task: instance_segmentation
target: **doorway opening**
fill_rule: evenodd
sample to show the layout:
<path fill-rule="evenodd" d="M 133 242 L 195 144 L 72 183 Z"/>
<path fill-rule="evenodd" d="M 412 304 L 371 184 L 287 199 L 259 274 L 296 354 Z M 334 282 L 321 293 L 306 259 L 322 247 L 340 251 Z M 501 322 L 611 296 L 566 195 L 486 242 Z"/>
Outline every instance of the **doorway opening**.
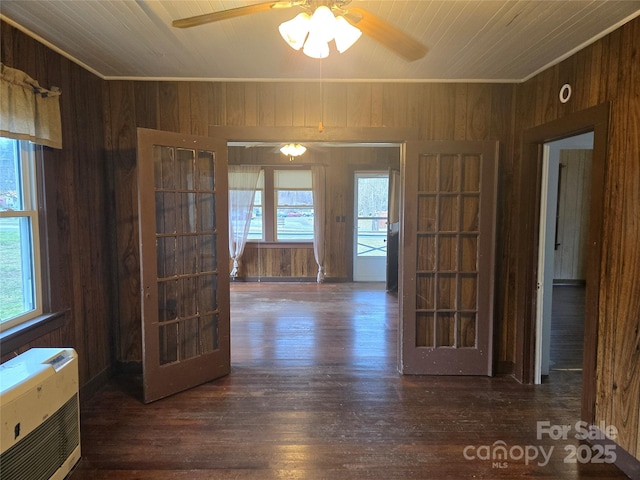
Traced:
<path fill-rule="evenodd" d="M 522 217 L 526 222 L 519 233 L 519 240 L 526 255 L 519 256 L 517 267 L 521 272 L 525 272 L 523 279 L 523 294 L 518 301 L 517 309 L 523 315 L 522 342 L 519 347 L 514 370 L 516 378 L 525 383 L 535 383 L 537 358 L 539 351 L 537 313 L 540 293 L 538 287 L 540 214 L 542 186 L 543 147 L 547 143 L 593 131 L 593 146 L 589 206 L 588 246 L 585 253 L 585 267 L 584 334 L 582 372 L 582 393 L 581 420 L 593 423 L 595 415 L 599 301 L 602 246 L 604 187 L 606 180 L 606 168 L 609 114 L 610 104 L 604 103 L 565 116 L 559 119 L 527 130 L 523 133 L 522 160 L 523 169 L 520 173 L 522 181 Z"/>
<path fill-rule="evenodd" d="M 384 282 L 387 277 L 387 242 L 389 193 L 389 174 L 385 171 L 356 171 L 354 177 L 354 195 L 353 278 L 353 282 Z"/>
<path fill-rule="evenodd" d="M 544 144 L 543 153 L 540 217 L 538 280 L 538 296 L 536 318 L 536 374 L 535 383 L 551 380 L 561 372 L 582 373 L 584 338 L 586 268 L 586 251 L 588 247 L 589 215 L 591 191 L 591 168 L 593 149 L 593 131 Z"/>
<path fill-rule="evenodd" d="M 287 304 L 294 290 L 301 289 L 304 293 L 297 306 L 308 301 L 314 306 L 322 306 L 340 315 L 347 323 L 353 320 L 355 312 L 353 308 L 340 310 L 338 302 L 317 302 L 319 294 L 332 293 L 340 298 L 341 293 L 348 284 L 343 283 L 352 279 L 353 251 L 349 246 L 344 252 L 342 245 L 351 245 L 353 232 L 352 182 L 349 173 L 357 169 L 367 168 L 380 170 L 400 167 L 403 143 L 420 137 L 419 130 L 411 128 L 368 127 L 353 130 L 327 127 L 320 133 L 313 127 L 224 127 L 212 126 L 209 130 L 209 136 L 226 140 L 227 147 L 246 147 L 245 152 L 249 158 L 227 158 L 229 164 L 251 164 L 279 166 L 283 160 L 271 157 L 264 162 L 258 156 L 257 147 L 270 147 L 272 151 L 275 146 L 292 140 L 310 147 L 314 155 L 305 157 L 299 161 L 299 165 L 314 164 L 337 168 L 332 169 L 326 168 L 328 202 L 325 227 L 330 226 L 325 238 L 345 239 L 337 249 L 325 251 L 325 261 L 333 266 L 322 286 L 310 281 L 308 272 L 315 269 L 315 265 L 303 268 L 302 272 L 279 279 L 277 275 L 262 275 L 264 269 L 276 269 L 294 264 L 277 261 L 276 256 L 292 246 L 279 247 L 276 241 L 264 248 L 255 247 L 256 262 L 259 266 L 257 275 L 247 274 L 247 279 L 258 278 L 254 285 L 234 283 L 234 289 L 256 288 L 270 291 L 269 298 L 279 306 Z M 237 316 L 236 306 L 245 307 L 237 302 L 231 305 L 231 340 L 237 353 L 249 348 L 249 355 L 269 360 L 268 352 L 263 346 L 274 343 L 274 336 L 261 322 L 257 322 L 258 333 L 243 344 L 243 335 L 237 330 L 243 326 L 235 320 L 243 320 L 243 315 Z M 383 324 L 391 326 L 392 333 L 375 330 L 376 339 L 392 338 L 397 343 L 397 321 L 399 310 L 397 299 L 392 296 L 388 298 L 384 285 L 353 284 L 348 288 L 371 290 L 375 293 L 365 295 L 368 313 L 373 305 L 384 310 L 389 317 Z M 252 307 L 260 309 L 260 316 L 274 313 L 283 309 L 269 309 L 269 303 L 265 302 L 255 293 L 249 297 L 254 300 Z M 313 346 L 318 337 L 313 337 L 311 328 L 296 340 Z M 306 265 L 308 253 L 288 257 L 297 261 L 297 265 Z M 338 265 L 335 258 L 326 259 L 332 254 L 344 257 L 344 263 Z M 278 343 L 282 344 L 286 336 L 282 330 L 278 330 Z M 390 358 L 397 370 L 397 347 Z M 269 259 L 260 263 L 263 258 L 260 254 L 271 249 L 275 254 L 263 255 Z M 331 273 L 337 269 L 340 275 L 333 280 Z M 362 147 L 352 149 L 354 153 L 347 153 L 344 147 Z M 292 322 L 292 328 L 300 328 L 300 322 Z M 391 153 L 379 154 L 379 147 Z M 231 297 L 237 300 L 236 292 L 231 292 Z M 312 347 L 308 353 L 315 351 Z"/>

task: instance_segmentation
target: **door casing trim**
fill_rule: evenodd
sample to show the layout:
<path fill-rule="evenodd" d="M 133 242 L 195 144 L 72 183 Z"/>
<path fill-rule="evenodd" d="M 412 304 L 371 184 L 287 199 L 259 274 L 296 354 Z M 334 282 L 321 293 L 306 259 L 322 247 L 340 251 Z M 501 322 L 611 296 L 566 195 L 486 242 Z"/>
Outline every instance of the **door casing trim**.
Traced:
<path fill-rule="evenodd" d="M 519 381 L 529 384 L 534 382 L 535 366 L 535 353 L 536 305 L 542 165 L 542 150 L 544 144 L 590 131 L 594 132 L 591 187 L 589 241 L 587 254 L 586 276 L 585 332 L 583 360 L 583 378 L 581 419 L 591 423 L 595 417 L 595 410 L 598 315 L 601 260 L 602 255 L 601 246 L 607 154 L 610 104 L 607 102 L 566 116 L 562 118 L 524 131 L 522 147 L 522 169 L 520 173 L 520 216 L 521 220 L 517 243 L 521 248 L 516 267 L 518 278 L 516 313 L 518 319 L 515 376 Z"/>

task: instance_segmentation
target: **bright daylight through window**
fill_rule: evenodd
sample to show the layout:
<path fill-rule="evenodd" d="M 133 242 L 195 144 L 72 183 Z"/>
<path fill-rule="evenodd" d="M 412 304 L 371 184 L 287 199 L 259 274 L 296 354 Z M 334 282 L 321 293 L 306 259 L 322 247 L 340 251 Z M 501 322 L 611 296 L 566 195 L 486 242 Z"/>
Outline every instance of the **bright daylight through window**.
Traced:
<path fill-rule="evenodd" d="M 249 241 L 306 242 L 313 242 L 314 232 L 314 217 L 311 170 L 289 169 L 289 170 L 266 168 L 261 171 L 255 196 L 248 238 Z M 268 220 L 264 217 L 268 215 L 272 215 Z"/>
<path fill-rule="evenodd" d="M 39 253 L 37 197 L 35 175 L 34 145 L 28 142 L 9 139 L 0 137 L 0 279 L 0 332 L 41 314 Z"/>

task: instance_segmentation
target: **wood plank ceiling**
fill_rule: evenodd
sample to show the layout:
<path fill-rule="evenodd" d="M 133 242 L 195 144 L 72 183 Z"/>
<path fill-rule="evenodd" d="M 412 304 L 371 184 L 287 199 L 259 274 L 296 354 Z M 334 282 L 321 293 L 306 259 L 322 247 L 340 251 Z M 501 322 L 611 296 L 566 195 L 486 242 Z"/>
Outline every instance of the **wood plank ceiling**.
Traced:
<path fill-rule="evenodd" d="M 300 7 L 269 11 L 186 29 L 176 29 L 171 26 L 172 20 L 257 3 L 263 0 L 198 0 L 194 1 L 122 0 L 99 1 L 81 0 L 1 0 L 0 11 L 3 19 L 42 39 L 51 46 L 106 79 L 299 80 L 424 81 L 523 81 L 636 16 L 640 13 L 640 0 L 525 0 L 353 0 L 347 7 L 360 7 L 388 21 L 428 46 L 429 52 L 420 60 L 408 62 L 365 35 L 349 50 L 342 54 L 334 52 L 325 61 L 310 59 L 286 46 L 277 30 L 278 25 L 300 13 Z"/>

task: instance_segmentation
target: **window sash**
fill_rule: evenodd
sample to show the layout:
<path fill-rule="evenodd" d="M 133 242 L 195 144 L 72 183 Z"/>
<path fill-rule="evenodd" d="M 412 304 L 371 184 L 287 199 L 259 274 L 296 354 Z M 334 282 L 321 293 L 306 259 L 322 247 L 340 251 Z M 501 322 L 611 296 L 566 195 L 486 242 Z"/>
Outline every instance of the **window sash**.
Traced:
<path fill-rule="evenodd" d="M 264 167 L 261 174 L 254 204 L 254 211 L 256 215 L 254 227 L 249 233 L 248 242 L 253 243 L 308 243 L 313 241 L 313 206 L 311 170 L 297 168 L 269 167 Z M 291 237 L 283 235 L 282 224 L 288 222 L 277 214 L 282 209 L 295 210 L 306 213 L 305 217 L 311 221 L 311 231 L 302 233 Z M 279 203 L 278 191 L 309 191 L 310 203 Z M 259 237 L 258 223 L 262 229 L 262 237 Z M 289 223 L 293 223 L 298 220 L 291 219 Z"/>
<path fill-rule="evenodd" d="M 27 141 L 16 141 L 17 146 L 14 150 L 14 155 L 19 155 L 18 161 L 20 165 L 17 189 L 21 192 L 21 210 L 0 211 L 0 219 L 21 219 L 28 220 L 19 222 L 20 269 L 23 297 L 23 312 L 14 316 L 6 318 L 0 318 L 0 331 L 3 331 L 43 314 L 40 243 L 40 235 L 35 162 L 35 145 Z M 6 257 L 3 261 L 10 261 Z M 4 241 L 9 241 L 7 236 Z M 28 300 L 24 297 L 29 296 Z"/>

